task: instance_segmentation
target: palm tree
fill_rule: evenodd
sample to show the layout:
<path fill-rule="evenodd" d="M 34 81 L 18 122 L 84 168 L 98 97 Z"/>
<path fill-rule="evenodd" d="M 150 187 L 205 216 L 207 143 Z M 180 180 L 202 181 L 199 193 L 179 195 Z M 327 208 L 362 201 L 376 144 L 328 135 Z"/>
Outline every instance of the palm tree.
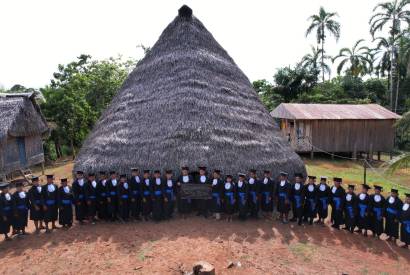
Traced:
<path fill-rule="evenodd" d="M 410 153 L 405 153 L 395 158 L 390 162 L 388 163 L 389 165 L 387 171 L 390 175 L 399 169 L 406 168 L 410 168 Z M 395 127 L 397 131 L 398 134 L 406 139 L 410 138 L 410 111 L 405 113 L 404 113 L 401 119 L 396 122 Z"/>
<path fill-rule="evenodd" d="M 324 45 L 326 37 L 326 32 L 328 32 L 336 38 L 336 42 L 340 36 L 340 23 L 333 19 L 337 16 L 337 13 L 332 12 L 330 13 L 326 12 L 324 8 L 320 6 L 319 14 L 310 16 L 308 19 L 311 22 L 306 32 L 307 37 L 312 31 L 316 30 L 316 37 L 318 46 L 321 45 L 320 50 L 321 48 L 321 55 L 322 79 L 324 83 L 325 77 L 325 71 L 324 64 L 325 54 Z"/>
<path fill-rule="evenodd" d="M 392 41 L 390 52 L 390 61 L 391 65 L 390 80 L 390 106 L 391 110 L 397 110 L 397 104 L 394 103 L 398 95 L 398 88 L 397 55 L 397 43 L 396 45 L 397 38 L 401 33 L 401 27 L 402 23 L 410 23 L 410 11 L 406 9 L 409 3 L 410 5 L 410 0 L 395 0 L 378 4 L 372 11 L 376 13 L 371 17 L 369 22 L 370 26 L 370 32 L 373 37 L 377 31 L 382 31 L 385 26 L 389 24 L 389 29 L 390 41 Z"/>
<path fill-rule="evenodd" d="M 302 57 L 300 64 L 304 69 L 310 69 L 316 73 L 318 73 L 322 70 L 329 75 L 331 71 L 330 67 L 326 62 L 322 62 L 322 60 L 326 60 L 331 59 L 331 57 L 327 55 L 323 54 L 323 53 L 322 49 L 316 48 L 318 47 L 311 46 L 311 53 L 309 53 Z"/>
<path fill-rule="evenodd" d="M 334 63 L 337 59 L 341 59 L 341 60 L 337 68 L 337 73 L 340 74 L 344 67 L 348 65 L 347 71 L 351 76 L 357 77 L 360 75 L 364 75 L 371 71 L 372 65 L 371 61 L 368 57 L 368 53 L 370 49 L 366 46 L 361 46 L 361 43 L 364 42 L 364 39 L 360 39 L 353 45 L 352 49 L 346 48 L 342 48 L 337 56 L 332 59 Z"/>

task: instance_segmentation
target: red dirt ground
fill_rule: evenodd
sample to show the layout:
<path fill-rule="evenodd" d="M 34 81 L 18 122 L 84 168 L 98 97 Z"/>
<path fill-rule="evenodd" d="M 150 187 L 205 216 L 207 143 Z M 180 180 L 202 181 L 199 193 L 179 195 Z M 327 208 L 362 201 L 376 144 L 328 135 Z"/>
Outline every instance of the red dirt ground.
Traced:
<path fill-rule="evenodd" d="M 234 221 L 230 223 L 195 217 L 190 217 L 185 220 L 177 218 L 171 221 L 158 223 L 150 222 L 139 222 L 124 224 L 116 224 L 101 222 L 94 225 L 76 225 L 68 231 L 58 230 L 50 234 L 40 233 L 17 238 L 10 242 L 0 241 L 0 274 L 135 274 L 181 274 L 185 271 L 191 271 L 194 262 L 204 260 L 214 265 L 218 274 L 315 274 L 319 272 L 326 274 L 409 274 L 410 266 L 410 250 L 401 248 L 389 242 L 364 237 L 344 231 L 336 231 L 331 228 L 317 225 L 299 227 L 293 224 L 284 225 L 276 221 L 263 219 L 256 221 Z M 240 262 L 240 266 L 227 267 L 229 261 Z M 34 230 L 30 222 L 30 231 Z"/>

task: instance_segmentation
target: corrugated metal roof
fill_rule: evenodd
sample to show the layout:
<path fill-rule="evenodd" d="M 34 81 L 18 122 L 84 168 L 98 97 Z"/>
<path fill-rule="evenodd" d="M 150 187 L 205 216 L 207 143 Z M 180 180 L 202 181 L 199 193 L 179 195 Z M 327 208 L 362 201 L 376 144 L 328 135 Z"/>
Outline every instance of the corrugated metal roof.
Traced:
<path fill-rule="evenodd" d="M 326 120 L 367 119 L 399 119 L 402 117 L 377 104 L 360 104 L 356 105 L 348 104 L 306 104 L 286 103 L 282 103 L 270 113 L 272 117 L 278 118 L 312 120 Z"/>

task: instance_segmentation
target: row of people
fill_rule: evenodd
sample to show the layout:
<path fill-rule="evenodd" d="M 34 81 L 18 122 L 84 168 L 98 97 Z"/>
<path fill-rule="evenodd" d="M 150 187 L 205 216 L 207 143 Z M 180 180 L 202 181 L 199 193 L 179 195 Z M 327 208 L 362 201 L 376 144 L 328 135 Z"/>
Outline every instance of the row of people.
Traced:
<path fill-rule="evenodd" d="M 401 223 L 401 240 L 410 245 L 410 195 L 406 193 L 406 203 L 402 203 L 398 196 L 398 191 L 393 189 L 386 201 L 381 194 L 381 187 L 376 185 L 374 195 L 368 195 L 369 186 L 364 184 L 360 194 L 354 194 L 354 185 L 349 185 L 347 192 L 341 185 L 343 180 L 334 177 L 334 184 L 331 188 L 327 183 L 327 178 L 321 176 L 320 183 L 316 184 L 316 177 L 310 175 L 305 185 L 302 174 L 295 174 L 295 183 L 288 182 L 286 173 L 282 172 L 278 181 L 273 180 L 269 171 L 264 171 L 264 178 L 259 181 L 254 170 L 249 171 L 249 175 L 239 174 L 235 183 L 233 176 L 227 175 L 222 179 L 220 170 L 215 170 L 209 178 L 205 167 L 199 167 L 199 175 L 195 180 L 189 173 L 188 167 L 183 167 L 179 179 L 174 179 L 172 171 L 166 171 L 164 179 L 159 171 L 154 171 L 152 178 L 149 170 L 144 170 L 141 177 L 138 169 L 132 169 L 130 179 L 123 175 L 117 178 L 117 173 L 111 171 L 109 177 L 102 171 L 97 179 L 94 173 L 88 174 L 86 179 L 81 171 L 76 171 L 76 178 L 70 188 L 67 179 L 61 179 L 61 187 L 56 187 L 53 175 L 47 175 L 47 185 L 40 186 L 38 177 L 32 178 L 33 185 L 27 194 L 20 185 L 14 194 L 10 195 L 7 187 L 3 186 L 3 191 L 0 197 L 0 231 L 7 239 L 11 225 L 16 233 L 24 234 L 29 212 L 38 233 L 43 227 L 44 220 L 46 232 L 56 227 L 56 220 L 64 227 L 70 227 L 73 223 L 73 205 L 75 205 L 75 217 L 81 223 L 88 219 L 92 224 L 97 219 L 126 221 L 130 219 L 139 219 L 141 215 L 146 220 L 152 218 L 157 221 L 171 218 L 176 204 L 180 213 L 184 216 L 192 210 L 193 200 L 179 198 L 179 192 L 182 185 L 189 183 L 208 184 L 212 195 L 210 200 L 195 200 L 199 215 L 207 216 L 210 211 L 219 220 L 221 213 L 225 213 L 229 222 L 236 211 L 241 221 L 249 217 L 257 218 L 260 209 L 267 216 L 276 206 L 283 224 L 288 222 L 288 214 L 292 210 L 293 215 L 291 221 L 297 221 L 300 226 L 304 222 L 312 224 L 316 217 L 321 224 L 327 218 L 329 204 L 332 208 L 331 215 L 332 226 L 339 229 L 341 225 L 352 232 L 357 228 L 366 236 L 369 229 L 377 236 L 384 232 L 393 239 L 399 237 L 399 224 Z"/>

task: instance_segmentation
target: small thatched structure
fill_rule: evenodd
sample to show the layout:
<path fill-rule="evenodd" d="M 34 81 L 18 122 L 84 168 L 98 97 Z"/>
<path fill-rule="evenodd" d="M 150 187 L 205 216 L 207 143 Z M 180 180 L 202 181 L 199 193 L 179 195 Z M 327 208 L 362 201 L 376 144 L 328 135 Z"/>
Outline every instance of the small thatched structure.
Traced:
<path fill-rule="evenodd" d="M 90 171 L 114 169 L 122 173 L 129 172 L 129 168 L 135 166 L 141 169 L 171 169 L 178 170 L 184 165 L 191 167 L 205 165 L 210 169 L 219 168 L 225 173 L 245 172 L 250 168 L 272 170 L 276 175 L 280 170 L 305 172 L 304 164 L 299 157 L 290 147 L 273 125 L 273 121 L 248 79 L 228 54 L 217 42 L 200 21 L 192 15 L 192 10 L 185 6 L 179 10 L 179 14 L 168 26 L 152 48 L 129 76 L 85 142 L 76 160 L 75 169 Z"/>
<path fill-rule="evenodd" d="M 37 164 L 44 162 L 44 156 L 42 138 L 48 135 L 49 131 L 46 121 L 35 99 L 36 93 L 28 94 L 0 94 L 0 174 L 5 174 Z"/>

